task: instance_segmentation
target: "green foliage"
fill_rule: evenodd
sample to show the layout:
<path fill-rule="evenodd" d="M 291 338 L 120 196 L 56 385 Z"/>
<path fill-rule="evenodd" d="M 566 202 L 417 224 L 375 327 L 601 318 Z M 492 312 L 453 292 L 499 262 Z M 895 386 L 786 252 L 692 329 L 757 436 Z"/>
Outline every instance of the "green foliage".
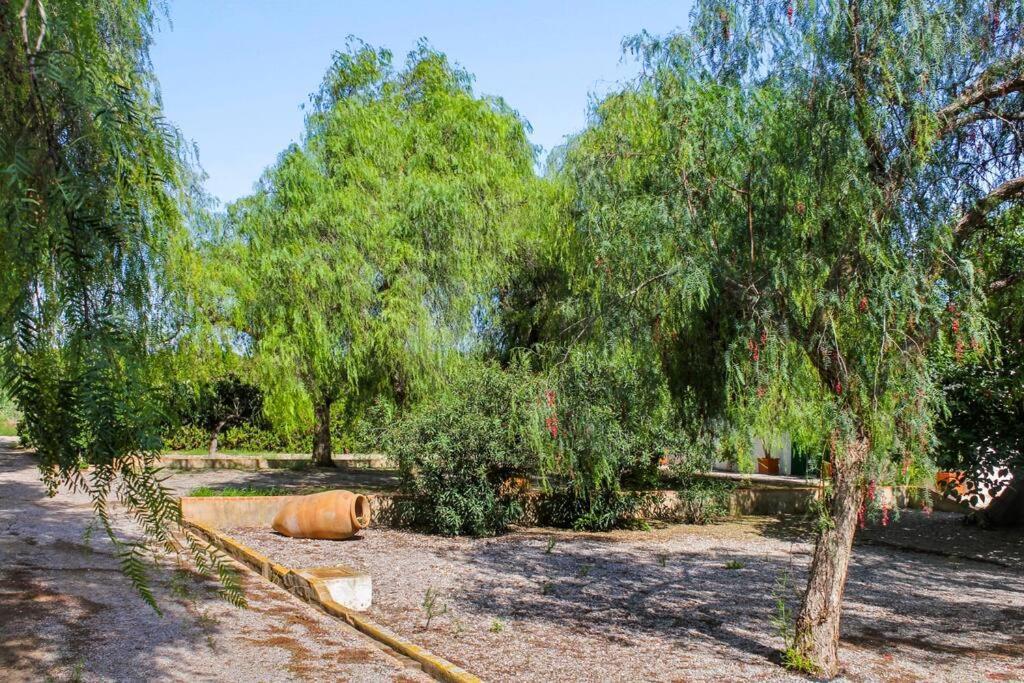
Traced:
<path fill-rule="evenodd" d="M 538 382 L 523 368 L 516 366 L 505 372 L 495 363 L 467 360 L 457 366 L 444 390 L 399 416 L 386 438 L 387 450 L 398 462 L 401 475 L 401 491 L 410 498 L 397 504 L 404 505 L 403 519 L 414 527 L 448 535 L 491 535 L 502 532 L 522 515 L 521 486 L 515 482 L 536 472 L 538 431 L 535 413 L 540 392 Z"/>
<path fill-rule="evenodd" d="M 429 630 L 432 619 L 445 614 L 449 611 L 447 604 L 441 605 L 438 604 L 438 593 L 436 589 L 428 587 L 421 605 L 426 617 L 426 623 L 425 628 Z"/>
<path fill-rule="evenodd" d="M 229 207 L 228 234 L 219 249 L 239 262 L 237 271 L 223 274 L 234 289 L 232 323 L 250 342 L 272 418 L 291 424 L 308 423 L 313 411 L 322 427 L 335 404 L 349 421 L 357 419 L 374 399 L 386 398 L 402 405 L 424 392 L 436 377 L 441 362 L 470 331 L 474 313 L 504 275 L 508 255 L 519 247 L 531 220 L 538 181 L 532 172 L 533 152 L 520 119 L 503 101 L 473 95 L 470 75 L 450 63 L 445 56 L 420 43 L 400 70 L 393 68 L 391 53 L 354 42 L 348 51 L 336 54 L 319 92 L 314 95 L 303 142 L 286 150 L 264 176 L 256 194 Z"/>
<path fill-rule="evenodd" d="M 676 486 L 679 498 L 679 508 L 680 522 L 691 524 L 707 524 L 726 517 L 730 514 L 731 493 L 736 486 L 731 482 L 696 476 L 683 476 Z"/>
<path fill-rule="evenodd" d="M 818 673 L 818 667 L 802 652 L 795 645 L 796 637 L 793 614 L 786 603 L 791 591 L 788 571 L 777 575 L 772 595 L 775 602 L 775 610 L 771 618 L 771 622 L 783 644 L 781 656 L 783 666 L 790 670 L 812 675 Z"/>
<path fill-rule="evenodd" d="M 114 543 L 123 570 L 145 600 L 155 606 L 144 563 L 155 550 L 175 548 L 170 534 L 179 521 L 179 509 L 157 473 L 159 407 L 154 398 L 153 355 L 165 339 L 164 270 L 168 244 L 182 237 L 185 219 L 195 210 L 194 178 L 179 133 L 163 119 L 147 52 L 156 11 L 148 0 L 84 3 L 68 0 L 49 0 L 44 3 L 3 2 L 0 6 L 0 203 L 0 344 L 2 348 L 2 384 L 22 413 L 24 436 L 35 447 L 46 487 L 54 495 L 62 484 L 88 493 L 101 526 Z M 109 518 L 108 501 L 117 498 L 138 524 L 140 535 L 130 540 L 119 539 Z M 220 573 L 236 598 L 241 599 L 226 562 L 193 544 L 188 547 L 198 564 Z"/>
<path fill-rule="evenodd" d="M 194 497 L 240 497 L 263 496 L 304 495 L 325 491 L 325 488 L 316 488 L 288 489 L 277 487 L 231 487 L 215 488 L 204 486 L 190 490 L 189 496 Z"/>
<path fill-rule="evenodd" d="M 1005 475 L 1024 464 L 1024 383 L 1020 380 L 1024 371 L 1024 209 L 1008 211 L 998 237 L 980 247 L 977 257 L 980 272 L 990 273 L 998 287 L 992 292 L 987 306 L 990 317 L 995 321 L 1000 343 L 996 354 L 986 359 L 940 357 L 935 364 L 942 377 L 947 409 L 938 426 L 939 441 L 936 448 L 936 459 L 941 469 L 966 471 L 967 500 L 983 488 L 996 495 L 1002 489 Z"/>
<path fill-rule="evenodd" d="M 993 40 L 983 7 L 951 3 L 873 3 L 862 9 L 863 41 L 870 43 L 870 66 L 850 68 L 850 18 L 830 4 L 797 3 L 792 25 L 780 7 L 745 0 L 697 3 L 692 32 L 658 39 L 642 34 L 626 43 L 644 63 L 644 77 L 595 105 L 591 126 L 568 147 L 562 171 L 575 188 L 574 277 L 591 292 L 602 323 L 594 325 L 594 335 L 605 335 L 609 324 L 640 319 L 660 349 L 678 402 L 737 447 L 749 450 L 750 435 L 785 429 L 809 447 L 831 443 L 841 454 L 847 442 L 866 438 L 875 456 L 926 460 L 941 397 L 927 349 L 983 348 L 989 331 L 980 307 L 985 295 L 970 261 L 959 260 L 965 245 L 990 233 L 989 215 L 1018 190 L 980 202 L 976 200 L 1020 171 L 1013 122 L 985 115 L 950 97 L 983 70 L 992 81 L 1019 73 L 1021 36 L 1003 31 Z M 990 95 L 1010 112 L 1021 108 L 1018 96 Z M 938 114 L 940 102 L 953 108 Z"/>
<path fill-rule="evenodd" d="M 541 443 L 543 456 L 539 465 L 545 494 L 538 508 L 541 523 L 577 529 L 602 530 L 633 522 L 649 499 L 645 494 L 623 491 L 623 484 L 636 488 L 649 488 L 656 483 L 658 463 L 663 456 L 681 451 L 687 442 L 679 428 L 680 420 L 674 408 L 659 367 L 634 347 L 621 344 L 613 349 L 604 350 L 594 347 L 576 347 L 569 350 L 562 363 L 551 371 L 551 388 L 546 394 L 543 410 L 546 433 Z"/>
<path fill-rule="evenodd" d="M 262 413 L 262 396 L 257 387 L 244 382 L 234 374 L 207 381 L 173 383 L 165 391 L 164 405 L 167 412 L 165 431 L 165 448 L 169 442 L 188 445 L 169 446 L 187 450 L 207 444 L 211 452 L 217 452 L 222 430 L 244 426 L 259 429 L 266 426 Z M 200 444 L 192 445 L 197 440 Z"/>

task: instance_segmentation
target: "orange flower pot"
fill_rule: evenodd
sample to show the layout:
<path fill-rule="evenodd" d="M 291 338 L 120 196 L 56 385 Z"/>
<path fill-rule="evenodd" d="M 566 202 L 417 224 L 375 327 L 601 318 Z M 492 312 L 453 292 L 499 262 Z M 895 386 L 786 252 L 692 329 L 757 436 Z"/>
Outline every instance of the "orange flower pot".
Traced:
<path fill-rule="evenodd" d="M 965 481 L 965 475 L 963 472 L 949 471 L 941 471 L 936 473 L 936 487 L 939 492 L 945 494 L 955 492 L 958 497 L 964 497 L 967 493 L 967 487 Z"/>

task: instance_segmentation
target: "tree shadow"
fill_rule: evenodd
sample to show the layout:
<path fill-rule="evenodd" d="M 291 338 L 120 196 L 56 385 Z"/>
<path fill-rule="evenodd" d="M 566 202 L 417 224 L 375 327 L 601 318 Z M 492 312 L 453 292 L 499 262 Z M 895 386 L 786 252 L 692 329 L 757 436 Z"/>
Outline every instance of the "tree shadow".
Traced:
<path fill-rule="evenodd" d="M 550 553 L 541 538 L 508 537 L 500 542 L 471 546 L 466 559 L 482 569 L 483 577 L 462 589 L 471 610 L 508 619 L 526 620 L 599 636 L 615 642 L 638 635 L 661 639 L 668 647 L 685 647 L 695 639 L 715 642 L 723 658 L 753 655 L 774 662 L 782 642 L 771 622 L 781 602 L 792 613 L 798 605 L 810 561 L 806 523 L 799 520 L 765 521 L 760 527 L 765 537 L 790 543 L 789 551 L 775 543 L 772 552 L 752 552 L 739 543 L 711 543 L 698 552 L 667 543 L 661 551 L 658 541 L 622 544 L 590 538 L 558 541 Z M 990 565 L 901 552 L 885 548 L 856 548 L 844 603 L 843 643 L 869 651 L 897 647 L 911 660 L 949 665 L 965 653 L 973 657 L 1024 657 L 1024 574 Z M 508 591 L 508 585 L 533 585 L 534 591 Z"/>
<path fill-rule="evenodd" d="M 90 675 L 120 680 L 146 678 L 158 671 L 167 671 L 166 651 L 188 652 L 206 646 L 222 628 L 210 614 L 212 606 L 221 611 L 227 605 L 218 597 L 216 581 L 170 565 L 155 566 L 148 579 L 163 614 L 145 604 L 122 573 L 112 543 L 96 528 L 91 506 L 85 497 L 62 492 L 50 499 L 39 481 L 36 462 L 31 456 L 0 444 L 0 616 L 0 670 L 15 679 L 33 680 Z M 204 672 L 185 662 L 178 671 L 199 676 Z"/>
<path fill-rule="evenodd" d="M 397 490 L 399 483 L 398 471 L 389 469 L 337 468 L 324 468 L 305 467 L 293 469 L 247 470 L 229 469 L 202 470 L 198 471 L 165 470 L 166 478 L 165 483 L 177 496 L 188 495 L 193 489 L 201 487 L 229 487 L 276 488 L 298 491 L 305 489 L 324 488 L 346 489 L 361 493 L 387 492 Z"/>

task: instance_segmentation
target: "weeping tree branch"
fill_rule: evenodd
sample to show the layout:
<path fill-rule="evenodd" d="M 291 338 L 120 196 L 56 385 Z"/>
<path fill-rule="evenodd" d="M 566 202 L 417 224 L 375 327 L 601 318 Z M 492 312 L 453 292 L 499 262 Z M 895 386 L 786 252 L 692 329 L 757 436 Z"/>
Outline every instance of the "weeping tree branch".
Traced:
<path fill-rule="evenodd" d="M 987 287 L 989 293 L 996 293 L 1004 290 L 1020 282 L 1024 281 L 1024 272 L 1017 272 L 993 281 Z"/>
<path fill-rule="evenodd" d="M 981 229 L 988 225 L 987 215 L 1005 202 L 1024 199 L 1024 175 L 1006 181 L 995 188 L 975 203 L 959 220 L 953 230 L 954 239 L 958 244 L 962 244 L 968 240 Z"/>
<path fill-rule="evenodd" d="M 974 120 L 970 117 L 960 118 L 960 115 L 979 105 L 983 105 L 1017 92 L 1024 92 L 1024 53 L 1019 53 L 1009 60 L 986 71 L 956 99 L 935 113 L 940 125 L 939 136 L 941 137 Z M 1005 75 L 1001 80 L 992 81 Z"/>

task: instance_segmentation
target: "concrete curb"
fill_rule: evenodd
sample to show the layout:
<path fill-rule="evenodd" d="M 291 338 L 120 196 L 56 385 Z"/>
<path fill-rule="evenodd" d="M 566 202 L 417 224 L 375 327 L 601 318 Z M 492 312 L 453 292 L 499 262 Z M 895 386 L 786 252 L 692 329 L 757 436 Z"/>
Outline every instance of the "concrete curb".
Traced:
<path fill-rule="evenodd" d="M 160 455 L 159 465 L 174 470 L 183 470 L 234 469 L 255 471 L 273 469 L 282 469 L 311 466 L 311 456 L 307 454 L 268 453 L 248 455 L 232 455 L 228 454 L 200 455 L 171 452 Z M 336 467 L 343 469 L 387 469 L 395 465 L 384 453 L 368 453 L 364 454 L 336 454 L 332 459 Z"/>
<path fill-rule="evenodd" d="M 450 662 L 420 647 L 338 603 L 332 598 L 325 581 L 281 565 L 214 528 L 188 519 L 183 519 L 182 524 L 190 532 L 257 572 L 266 579 L 282 587 L 306 602 L 341 620 L 394 651 L 417 662 L 423 670 L 435 679 L 447 683 L 481 683 L 481 679 Z"/>

